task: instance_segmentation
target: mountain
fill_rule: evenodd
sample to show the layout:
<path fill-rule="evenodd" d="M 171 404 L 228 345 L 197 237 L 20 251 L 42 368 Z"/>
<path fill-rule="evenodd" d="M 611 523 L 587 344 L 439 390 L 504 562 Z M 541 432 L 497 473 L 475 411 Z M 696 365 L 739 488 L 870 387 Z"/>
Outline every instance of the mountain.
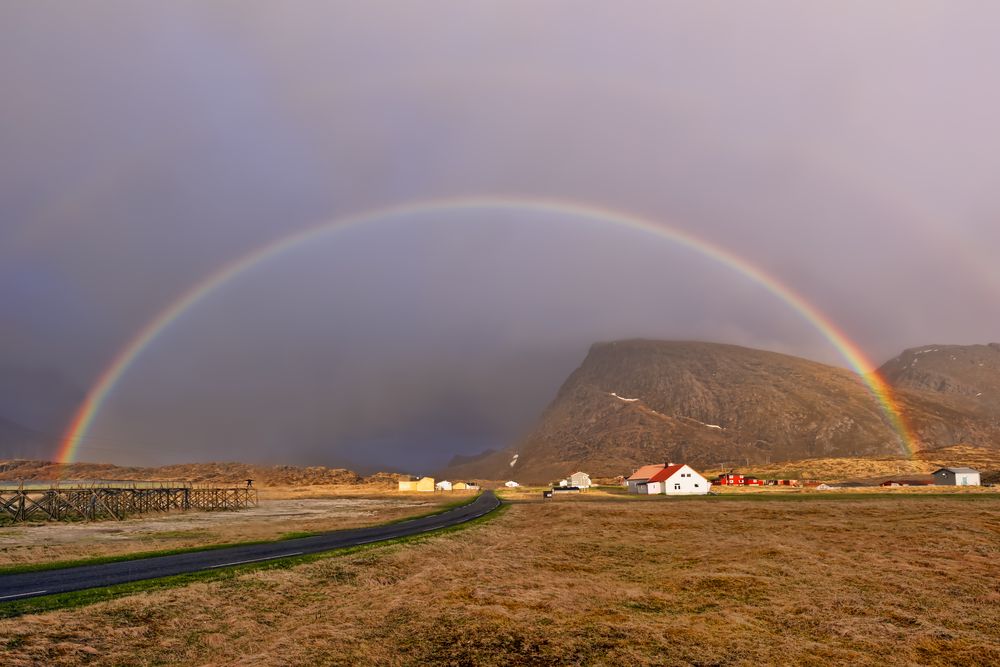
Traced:
<path fill-rule="evenodd" d="M 643 463 L 678 459 L 701 467 L 821 457 L 885 456 L 901 453 L 901 443 L 860 378 L 847 370 L 783 354 L 715 343 L 632 340 L 593 345 L 582 365 L 571 374 L 541 418 L 537 428 L 514 449 L 450 466 L 444 473 L 452 477 L 514 478 L 539 483 L 568 474 L 577 466 L 601 478 L 627 474 Z"/>
<path fill-rule="evenodd" d="M 991 343 L 987 345 L 934 345 L 905 350 L 901 355 L 883 365 L 879 371 L 894 387 L 933 395 L 940 400 L 959 399 L 957 403 L 989 413 L 1000 413 L 1000 343 Z"/>
<path fill-rule="evenodd" d="M 995 446 L 1000 445 L 1000 343 L 991 343 L 987 345 L 932 345 L 909 349 L 882 366 L 878 372 L 895 388 L 908 420 L 924 446 L 937 447 L 961 443 Z"/>

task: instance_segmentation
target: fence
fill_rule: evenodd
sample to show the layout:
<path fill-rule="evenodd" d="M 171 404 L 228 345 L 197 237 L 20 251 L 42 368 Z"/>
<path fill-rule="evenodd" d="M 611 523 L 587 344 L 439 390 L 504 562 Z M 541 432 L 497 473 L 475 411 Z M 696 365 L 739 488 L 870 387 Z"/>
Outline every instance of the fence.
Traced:
<path fill-rule="evenodd" d="M 184 482 L 115 481 L 76 481 L 68 482 L 0 487 L 0 517 L 8 517 L 14 521 L 84 519 L 82 520 L 111 519 L 122 520 L 132 515 L 177 510 L 232 511 L 258 505 L 257 490 L 251 487 L 217 487 L 197 485 Z"/>

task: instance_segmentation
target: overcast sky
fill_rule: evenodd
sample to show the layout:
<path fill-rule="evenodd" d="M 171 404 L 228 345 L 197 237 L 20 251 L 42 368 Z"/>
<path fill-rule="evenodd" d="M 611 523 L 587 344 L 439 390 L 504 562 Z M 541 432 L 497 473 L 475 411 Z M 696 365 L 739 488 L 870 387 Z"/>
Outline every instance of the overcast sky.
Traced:
<path fill-rule="evenodd" d="M 34 2 L 0 5 L 0 391 L 0 416 L 44 432 L 60 432 L 75 389 L 81 394 L 146 321 L 218 267 L 268 242 L 320 222 L 382 206 L 453 196 L 547 197 L 594 204 L 659 220 L 732 251 L 803 294 L 878 363 L 913 345 L 1000 340 L 1000 84 L 1000 6 L 992 2 L 373 2 Z M 429 470 L 457 454 L 505 445 L 530 426 L 593 341 L 627 337 L 694 338 L 764 347 L 843 365 L 830 343 L 772 294 L 714 260 L 632 230 L 540 211 L 482 210 L 417 214 L 322 237 L 242 275 L 178 319 L 132 366 L 97 418 L 80 458 L 135 463 L 220 459 Z M 49 411 L 11 398 L 26 372 L 57 379 L 59 398 Z"/>

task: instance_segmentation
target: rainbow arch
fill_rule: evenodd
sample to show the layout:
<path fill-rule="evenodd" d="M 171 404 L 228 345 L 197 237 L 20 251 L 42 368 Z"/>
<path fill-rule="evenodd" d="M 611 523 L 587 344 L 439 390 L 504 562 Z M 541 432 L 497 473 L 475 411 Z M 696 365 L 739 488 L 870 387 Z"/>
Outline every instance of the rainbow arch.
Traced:
<path fill-rule="evenodd" d="M 866 384 L 901 441 L 905 455 L 912 456 L 916 441 L 893 397 L 891 389 L 879 375 L 872 371 L 875 367 L 859 347 L 824 314 L 794 290 L 758 267 L 730 251 L 687 232 L 641 216 L 592 205 L 556 199 L 488 196 L 431 199 L 371 210 L 325 222 L 277 239 L 224 265 L 184 292 L 140 329 L 116 355 L 91 387 L 64 433 L 56 458 L 62 463 L 73 462 L 77 452 L 104 403 L 132 364 L 157 338 L 186 312 L 208 296 L 241 274 L 300 245 L 336 230 L 423 213 L 469 210 L 503 210 L 545 212 L 574 216 L 644 232 L 696 251 L 727 266 L 760 285 L 789 306 L 826 338 Z"/>

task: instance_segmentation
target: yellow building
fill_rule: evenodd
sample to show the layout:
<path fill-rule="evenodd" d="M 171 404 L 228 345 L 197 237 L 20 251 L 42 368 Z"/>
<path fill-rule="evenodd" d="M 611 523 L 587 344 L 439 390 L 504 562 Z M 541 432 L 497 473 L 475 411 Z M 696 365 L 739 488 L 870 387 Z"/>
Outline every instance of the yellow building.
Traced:
<path fill-rule="evenodd" d="M 417 480 L 399 480 L 399 491 L 433 492 L 435 489 L 435 480 L 431 477 L 423 477 Z"/>
<path fill-rule="evenodd" d="M 451 486 L 455 490 L 479 490 L 479 486 L 473 482 L 456 482 Z"/>

